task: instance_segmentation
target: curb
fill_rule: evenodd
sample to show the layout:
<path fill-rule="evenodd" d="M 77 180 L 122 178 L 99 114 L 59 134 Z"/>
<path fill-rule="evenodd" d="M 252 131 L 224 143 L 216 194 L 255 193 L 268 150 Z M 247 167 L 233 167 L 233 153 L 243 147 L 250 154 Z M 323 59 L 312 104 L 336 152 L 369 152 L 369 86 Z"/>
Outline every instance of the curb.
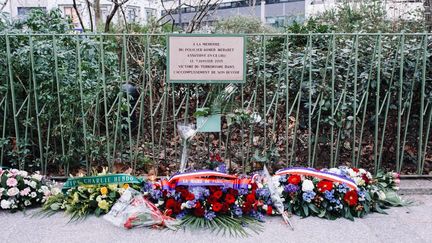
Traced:
<path fill-rule="evenodd" d="M 422 179 L 401 179 L 400 190 L 397 192 L 401 195 L 432 195 L 432 180 L 428 178 L 424 178 Z"/>

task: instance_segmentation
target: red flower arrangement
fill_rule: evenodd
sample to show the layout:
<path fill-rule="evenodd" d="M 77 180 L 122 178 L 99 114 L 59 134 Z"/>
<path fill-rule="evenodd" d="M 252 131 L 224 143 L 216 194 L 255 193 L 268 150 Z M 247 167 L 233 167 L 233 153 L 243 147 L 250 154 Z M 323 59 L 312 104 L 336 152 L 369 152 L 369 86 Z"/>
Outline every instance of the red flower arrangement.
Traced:
<path fill-rule="evenodd" d="M 323 180 L 317 183 L 317 185 L 318 191 L 324 193 L 326 191 L 331 191 L 333 188 L 333 183 L 331 181 L 325 180 Z"/>
<path fill-rule="evenodd" d="M 301 177 L 298 175 L 291 175 L 288 179 L 288 183 L 292 184 L 297 185 L 301 182 Z"/>
<path fill-rule="evenodd" d="M 348 192 L 344 195 L 344 201 L 347 202 L 349 206 L 355 206 L 357 204 L 358 200 L 358 196 L 356 191 L 354 190 L 352 190 Z"/>

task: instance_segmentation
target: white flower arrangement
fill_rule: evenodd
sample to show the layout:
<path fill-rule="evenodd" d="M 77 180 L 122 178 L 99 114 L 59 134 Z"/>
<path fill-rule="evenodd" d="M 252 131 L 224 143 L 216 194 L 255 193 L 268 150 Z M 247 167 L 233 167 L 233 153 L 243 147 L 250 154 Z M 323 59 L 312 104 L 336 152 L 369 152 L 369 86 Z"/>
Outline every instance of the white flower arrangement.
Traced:
<path fill-rule="evenodd" d="M 27 207 L 37 205 L 44 202 L 49 196 L 60 192 L 60 189 L 56 189 L 52 190 L 49 186 L 43 185 L 42 180 L 43 176 L 38 173 L 30 174 L 26 171 L 14 169 L 5 170 L 0 168 L 0 209 L 14 211 L 23 209 Z"/>

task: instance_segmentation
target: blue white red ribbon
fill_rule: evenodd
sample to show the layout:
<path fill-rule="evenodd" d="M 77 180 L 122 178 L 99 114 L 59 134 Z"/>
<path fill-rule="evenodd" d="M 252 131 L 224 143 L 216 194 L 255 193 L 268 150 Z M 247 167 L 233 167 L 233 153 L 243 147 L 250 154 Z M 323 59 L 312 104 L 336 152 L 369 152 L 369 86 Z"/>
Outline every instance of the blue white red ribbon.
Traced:
<path fill-rule="evenodd" d="M 342 184 L 346 184 L 350 189 L 357 190 L 357 186 L 354 180 L 345 176 L 325 171 L 320 171 L 312 168 L 298 167 L 293 167 L 291 168 L 287 168 L 279 170 L 274 174 L 277 175 L 299 175 L 315 177 L 316 178 L 328 180 L 333 182 L 337 182 Z"/>

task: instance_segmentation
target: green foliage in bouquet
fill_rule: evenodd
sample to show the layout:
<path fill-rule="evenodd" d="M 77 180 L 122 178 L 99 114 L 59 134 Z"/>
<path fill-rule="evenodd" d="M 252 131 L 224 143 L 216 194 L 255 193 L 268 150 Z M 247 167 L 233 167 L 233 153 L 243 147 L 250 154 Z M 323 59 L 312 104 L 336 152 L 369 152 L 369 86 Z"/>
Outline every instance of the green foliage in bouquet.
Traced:
<path fill-rule="evenodd" d="M 233 237 L 246 237 L 250 235 L 249 229 L 254 233 L 258 234 L 263 231 L 263 227 L 262 223 L 258 221 L 254 218 L 250 216 L 233 217 L 226 215 L 219 215 L 211 220 L 208 220 L 204 218 L 196 217 L 192 215 L 186 215 L 181 221 L 179 226 L 196 230 L 197 229 L 209 229 L 213 233 L 232 236 Z"/>
<path fill-rule="evenodd" d="M 76 187 L 68 189 L 65 193 L 62 193 L 49 197 L 43 206 L 40 214 L 49 216 L 59 211 L 65 211 L 66 214 L 70 216 L 72 221 L 83 219 L 90 215 L 94 215 L 99 216 L 108 213 L 111 208 L 126 189 L 130 187 L 140 190 L 140 185 L 132 184 L 123 183 L 125 184 L 111 184 L 89 185 L 80 185 Z"/>

